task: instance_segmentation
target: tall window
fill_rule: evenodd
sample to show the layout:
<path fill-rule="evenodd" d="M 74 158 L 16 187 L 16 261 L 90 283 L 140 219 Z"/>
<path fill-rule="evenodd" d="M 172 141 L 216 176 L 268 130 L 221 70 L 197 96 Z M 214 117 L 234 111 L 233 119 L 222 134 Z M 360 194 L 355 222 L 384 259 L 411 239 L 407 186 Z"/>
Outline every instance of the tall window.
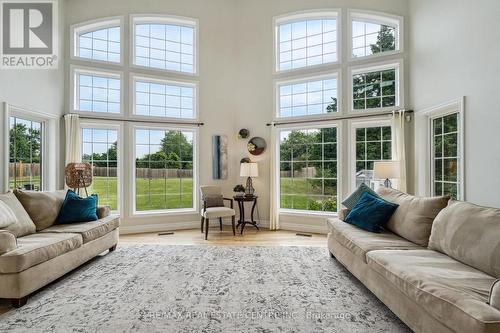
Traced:
<path fill-rule="evenodd" d="M 334 63 L 338 61 L 337 27 L 337 13 L 334 12 L 315 15 L 299 15 L 276 19 L 277 39 L 277 71 L 283 71 L 330 63 Z"/>
<path fill-rule="evenodd" d="M 392 156 L 391 139 L 392 141 L 391 126 L 378 126 L 374 127 L 359 127 L 355 128 L 355 171 L 356 187 L 363 183 L 371 187 L 371 181 L 373 177 L 374 162 L 384 160 L 391 160 Z"/>
<path fill-rule="evenodd" d="M 137 115 L 162 117 L 191 119 L 195 118 L 195 85 L 191 84 L 176 83 L 160 80 L 155 80 L 144 78 L 134 78 L 134 113 Z"/>
<path fill-rule="evenodd" d="M 188 73 L 196 73 L 196 46 L 196 22 L 189 20 L 152 18 L 142 17 L 135 17 L 133 25 L 134 47 L 134 52 L 133 63 L 138 66 Z"/>
<path fill-rule="evenodd" d="M 280 207 L 282 209 L 337 212 L 337 130 L 334 126 L 329 128 L 321 128 L 281 130 L 280 137 Z"/>
<path fill-rule="evenodd" d="M 449 195 L 456 199 L 461 198 L 460 187 L 461 181 L 460 177 L 461 173 L 460 140 L 460 130 L 459 126 L 460 122 L 460 113 L 454 113 L 447 115 L 438 117 L 432 119 L 432 158 L 433 194 L 437 196 L 445 195 Z"/>
<path fill-rule="evenodd" d="M 351 58 L 360 58 L 375 55 L 381 55 L 385 53 L 393 53 L 401 49 L 400 32 L 402 28 L 403 19 L 400 17 L 379 13 L 357 12 L 350 12 L 351 36 L 350 42 L 351 44 Z"/>
<path fill-rule="evenodd" d="M 165 210 L 188 209 L 194 208 L 194 202 L 193 198 L 194 186 L 193 164 L 194 160 L 194 144 L 195 134 L 194 130 L 161 129 L 153 129 L 137 128 L 135 134 L 135 211 Z"/>
<path fill-rule="evenodd" d="M 27 119 L 11 116 L 10 119 L 10 126 L 9 169 L 9 188 L 13 189 L 38 190 L 42 189 L 42 123 Z"/>
<path fill-rule="evenodd" d="M 115 129 L 89 128 L 84 127 L 81 131 L 82 153 L 82 162 L 90 163 L 92 167 L 93 177 L 89 192 L 98 194 L 99 204 L 110 206 L 112 210 L 118 210 L 118 186 L 117 182 L 118 170 L 117 146 L 118 142 L 118 131 Z"/>
<path fill-rule="evenodd" d="M 121 113 L 121 82 L 120 75 L 110 73 L 76 70 L 74 71 L 75 93 L 74 91 L 75 101 L 74 109 L 80 111 L 104 113 Z"/>
<path fill-rule="evenodd" d="M 278 85 L 279 93 L 279 110 L 278 117 L 295 117 L 315 115 L 319 115 L 338 111 L 337 76 L 336 75 L 323 79 L 315 79 L 301 80 L 298 82 L 281 83 Z"/>

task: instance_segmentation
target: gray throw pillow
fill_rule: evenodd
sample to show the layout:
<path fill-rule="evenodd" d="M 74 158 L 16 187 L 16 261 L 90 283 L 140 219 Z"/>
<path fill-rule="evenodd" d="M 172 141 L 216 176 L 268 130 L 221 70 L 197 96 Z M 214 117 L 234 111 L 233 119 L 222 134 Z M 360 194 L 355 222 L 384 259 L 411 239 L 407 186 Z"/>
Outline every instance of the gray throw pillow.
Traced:
<path fill-rule="evenodd" d="M 214 207 L 222 207 L 224 206 L 223 197 L 222 195 L 206 195 L 208 196 L 204 196 L 203 199 L 205 203 L 205 207 L 207 208 Z"/>
<path fill-rule="evenodd" d="M 350 210 L 353 209 L 356 204 L 364 193 L 367 192 L 371 194 L 376 197 L 380 196 L 368 186 L 366 184 L 362 183 L 349 197 L 342 202 L 342 204 Z"/>
<path fill-rule="evenodd" d="M 2 229 L 8 227 L 8 226 L 17 222 L 17 219 L 14 213 L 10 207 L 2 201 L 0 201 L 0 229 Z"/>

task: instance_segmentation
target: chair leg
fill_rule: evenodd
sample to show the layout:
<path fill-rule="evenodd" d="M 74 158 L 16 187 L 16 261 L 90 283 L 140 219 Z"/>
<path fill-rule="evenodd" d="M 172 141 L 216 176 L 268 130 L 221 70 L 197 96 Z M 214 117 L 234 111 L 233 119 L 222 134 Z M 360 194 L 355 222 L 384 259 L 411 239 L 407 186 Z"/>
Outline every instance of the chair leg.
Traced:
<path fill-rule="evenodd" d="M 204 218 L 202 215 L 201 220 L 201 233 L 203 233 L 204 229 Z"/>
<path fill-rule="evenodd" d="M 222 217 L 219 218 L 220 226 L 220 231 L 224 230 L 223 229 L 222 221 Z"/>
<path fill-rule="evenodd" d="M 205 220 L 205 240 L 207 240 L 208 236 L 209 223 L 209 219 L 207 217 Z"/>
<path fill-rule="evenodd" d="M 232 219 L 232 225 L 233 235 L 234 237 L 236 233 L 235 228 L 235 217 L 233 214 Z"/>

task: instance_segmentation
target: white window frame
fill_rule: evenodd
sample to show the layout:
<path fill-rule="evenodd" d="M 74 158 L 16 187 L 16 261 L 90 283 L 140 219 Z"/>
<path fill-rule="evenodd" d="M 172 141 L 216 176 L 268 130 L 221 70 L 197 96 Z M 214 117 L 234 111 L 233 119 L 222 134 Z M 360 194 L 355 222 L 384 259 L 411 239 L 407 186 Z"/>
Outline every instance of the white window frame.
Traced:
<path fill-rule="evenodd" d="M 383 112 L 396 110 L 400 110 L 404 105 L 404 63 L 402 59 L 396 59 L 398 60 L 393 60 L 358 66 L 352 66 L 348 68 L 348 114 L 375 114 L 378 112 Z M 389 70 L 394 68 L 396 72 L 395 78 L 396 86 L 396 93 L 395 91 L 396 101 L 395 106 L 375 108 L 371 109 L 354 109 L 353 90 L 353 79 L 354 75 L 366 73 L 374 71 L 380 71 Z"/>
<path fill-rule="evenodd" d="M 394 140 L 392 126 L 390 119 L 385 119 L 378 117 L 379 118 L 375 117 L 362 120 L 349 120 L 349 152 L 348 156 L 349 164 L 349 170 L 348 174 L 349 184 L 349 192 L 355 191 L 356 187 L 356 130 L 360 128 L 387 127 L 386 126 L 391 127 L 391 141 L 393 144 Z M 392 155 L 395 153 L 392 149 Z"/>
<path fill-rule="evenodd" d="M 41 166 L 42 170 L 41 177 L 41 190 L 55 190 L 57 186 L 57 171 L 58 159 L 56 151 L 49 147 L 58 147 L 58 117 L 51 114 L 36 110 L 28 109 L 3 102 L 0 105 L 0 110 L 2 114 L 2 127 L 4 130 L 4 134 L 0 140 L 3 141 L 3 147 L 4 153 L 0 158 L 2 161 L 0 170 L 3 169 L 0 181 L 0 190 L 6 193 L 9 189 L 9 171 L 10 149 L 10 118 L 11 116 L 41 123 L 41 138 L 42 142 L 41 147 Z"/>
<path fill-rule="evenodd" d="M 276 155 L 277 161 L 275 170 L 271 170 L 276 173 L 276 194 L 271 194 L 276 196 L 279 208 L 278 209 L 280 215 L 285 216 L 321 216 L 328 217 L 337 216 L 343 199 L 342 196 L 342 155 L 343 157 L 342 148 L 343 144 L 341 140 L 343 139 L 342 129 L 342 121 L 332 121 L 330 122 L 321 122 L 302 124 L 297 124 L 282 126 L 277 126 L 275 131 L 276 135 L 275 140 L 276 146 L 271 148 L 276 150 Z M 286 209 L 281 208 L 280 166 L 281 162 L 280 147 L 280 140 L 281 132 L 293 130 L 302 130 L 324 128 L 331 128 L 334 127 L 337 129 L 337 139 L 336 143 L 337 147 L 337 211 L 335 212 L 317 211 Z"/>
<path fill-rule="evenodd" d="M 92 20 L 75 24 L 70 26 L 70 58 L 73 60 L 78 60 L 92 63 L 109 65 L 114 66 L 124 66 L 124 49 L 125 51 L 124 42 L 124 16 L 115 16 L 113 17 L 109 17 Z M 79 35 L 102 29 L 111 28 L 115 27 L 120 27 L 120 62 L 115 62 L 100 60 L 85 58 L 77 56 L 77 52 L 79 41 Z"/>
<path fill-rule="evenodd" d="M 195 122 L 199 121 L 199 85 L 198 81 L 191 81 L 178 79 L 174 80 L 158 76 L 135 73 L 130 73 L 129 95 L 129 106 L 130 112 L 129 119 L 148 120 L 154 121 L 155 120 L 167 122 L 170 121 L 176 121 Z M 193 97 L 194 101 L 193 106 L 193 118 L 169 117 L 149 116 L 136 114 L 135 106 L 135 84 L 137 80 L 142 80 L 153 83 L 170 84 L 194 88 Z"/>
<path fill-rule="evenodd" d="M 199 182 L 199 173 L 198 169 L 199 153 L 198 145 L 199 131 L 198 127 L 179 125 L 174 126 L 163 124 L 146 123 L 144 124 L 132 124 L 131 128 L 132 142 L 133 147 L 129 162 L 130 163 L 129 182 L 132 190 L 130 199 L 131 205 L 130 209 L 132 217 L 151 216 L 166 216 L 188 214 L 199 213 L 199 207 L 198 190 Z M 181 131 L 185 130 L 193 132 L 193 207 L 189 208 L 140 211 L 136 211 L 136 138 L 135 133 L 136 129 L 151 130 L 166 130 Z"/>
<path fill-rule="evenodd" d="M 124 162 L 123 153 L 123 137 L 124 127 L 123 123 L 118 122 L 114 121 L 106 121 L 104 120 L 98 121 L 90 119 L 82 119 L 80 122 L 80 130 L 84 129 L 94 129 L 113 130 L 117 130 L 117 210 L 111 211 L 114 213 L 123 214 L 124 200 L 122 193 L 124 193 L 124 185 L 121 180 L 123 175 L 123 160 Z M 80 146 L 82 143 L 80 135 Z M 83 151 L 81 148 L 81 153 L 83 157 Z"/>
<path fill-rule="evenodd" d="M 338 66 L 342 60 L 342 13 L 341 9 L 333 8 L 331 9 L 318 9 L 295 12 L 273 17 L 273 41 L 274 49 L 273 53 L 274 59 L 273 74 L 294 73 L 304 72 Z M 302 67 L 294 69 L 282 70 L 279 69 L 279 59 L 280 51 L 279 46 L 280 42 L 278 37 L 279 27 L 280 25 L 285 24 L 303 21 L 310 19 L 336 19 L 337 49 L 337 61 L 328 63 Z"/>
<path fill-rule="evenodd" d="M 356 61 L 376 58 L 402 53 L 404 52 L 404 18 L 401 16 L 388 14 L 381 12 L 365 10 L 348 10 L 348 25 L 347 29 L 348 35 L 348 49 L 349 55 L 348 57 L 349 61 Z M 391 51 L 381 52 L 366 56 L 360 57 L 353 57 L 352 30 L 352 22 L 356 20 L 383 25 L 394 26 L 396 35 L 395 50 Z"/>
<path fill-rule="evenodd" d="M 458 176 L 459 180 L 459 196 L 458 200 L 466 200 L 465 183 L 465 98 L 462 97 L 419 111 L 415 113 L 416 122 L 415 127 L 415 160 L 420 162 L 415 164 L 417 177 L 416 186 L 416 191 L 418 195 L 425 196 L 431 196 L 434 192 L 433 186 L 434 178 L 434 159 L 433 155 L 432 124 L 433 119 L 442 117 L 448 115 L 458 113 L 459 117 L 458 143 L 459 145 L 458 156 L 460 160 Z"/>
<path fill-rule="evenodd" d="M 149 15 L 145 14 L 135 14 L 130 16 L 130 43 L 129 48 L 130 62 L 129 67 L 132 68 L 151 71 L 169 73 L 180 76 L 190 76 L 195 77 L 199 75 L 199 21 L 198 19 L 179 16 L 165 15 L 157 15 L 153 14 Z M 193 58 L 193 73 L 150 67 L 138 65 L 135 64 L 135 27 L 136 23 L 143 24 L 168 24 L 193 27 L 194 31 L 194 39 L 193 37 L 194 45 L 193 50 L 195 54 Z"/>
<path fill-rule="evenodd" d="M 90 116 L 97 118 L 111 118 L 113 119 L 125 117 L 124 106 L 125 95 L 124 86 L 123 72 L 119 71 L 104 70 L 100 68 L 80 66 L 76 66 L 70 65 L 70 107 L 71 113 L 76 113 L 83 116 Z M 78 74 L 83 74 L 101 76 L 120 80 L 120 112 L 118 113 L 86 111 L 82 111 L 78 109 L 79 91 L 79 83 L 77 77 Z"/>

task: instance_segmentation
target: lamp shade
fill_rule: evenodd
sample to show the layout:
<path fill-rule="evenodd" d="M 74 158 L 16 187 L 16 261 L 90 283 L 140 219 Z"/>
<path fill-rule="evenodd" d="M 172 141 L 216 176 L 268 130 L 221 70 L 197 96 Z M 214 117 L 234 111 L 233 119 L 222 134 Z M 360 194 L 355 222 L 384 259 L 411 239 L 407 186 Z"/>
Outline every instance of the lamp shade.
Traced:
<path fill-rule="evenodd" d="M 240 166 L 240 176 L 243 177 L 258 177 L 258 164 L 256 163 L 241 163 Z"/>
<path fill-rule="evenodd" d="M 377 179 L 395 179 L 400 177 L 400 163 L 397 161 L 377 161 L 379 162 L 374 162 L 373 178 Z"/>

